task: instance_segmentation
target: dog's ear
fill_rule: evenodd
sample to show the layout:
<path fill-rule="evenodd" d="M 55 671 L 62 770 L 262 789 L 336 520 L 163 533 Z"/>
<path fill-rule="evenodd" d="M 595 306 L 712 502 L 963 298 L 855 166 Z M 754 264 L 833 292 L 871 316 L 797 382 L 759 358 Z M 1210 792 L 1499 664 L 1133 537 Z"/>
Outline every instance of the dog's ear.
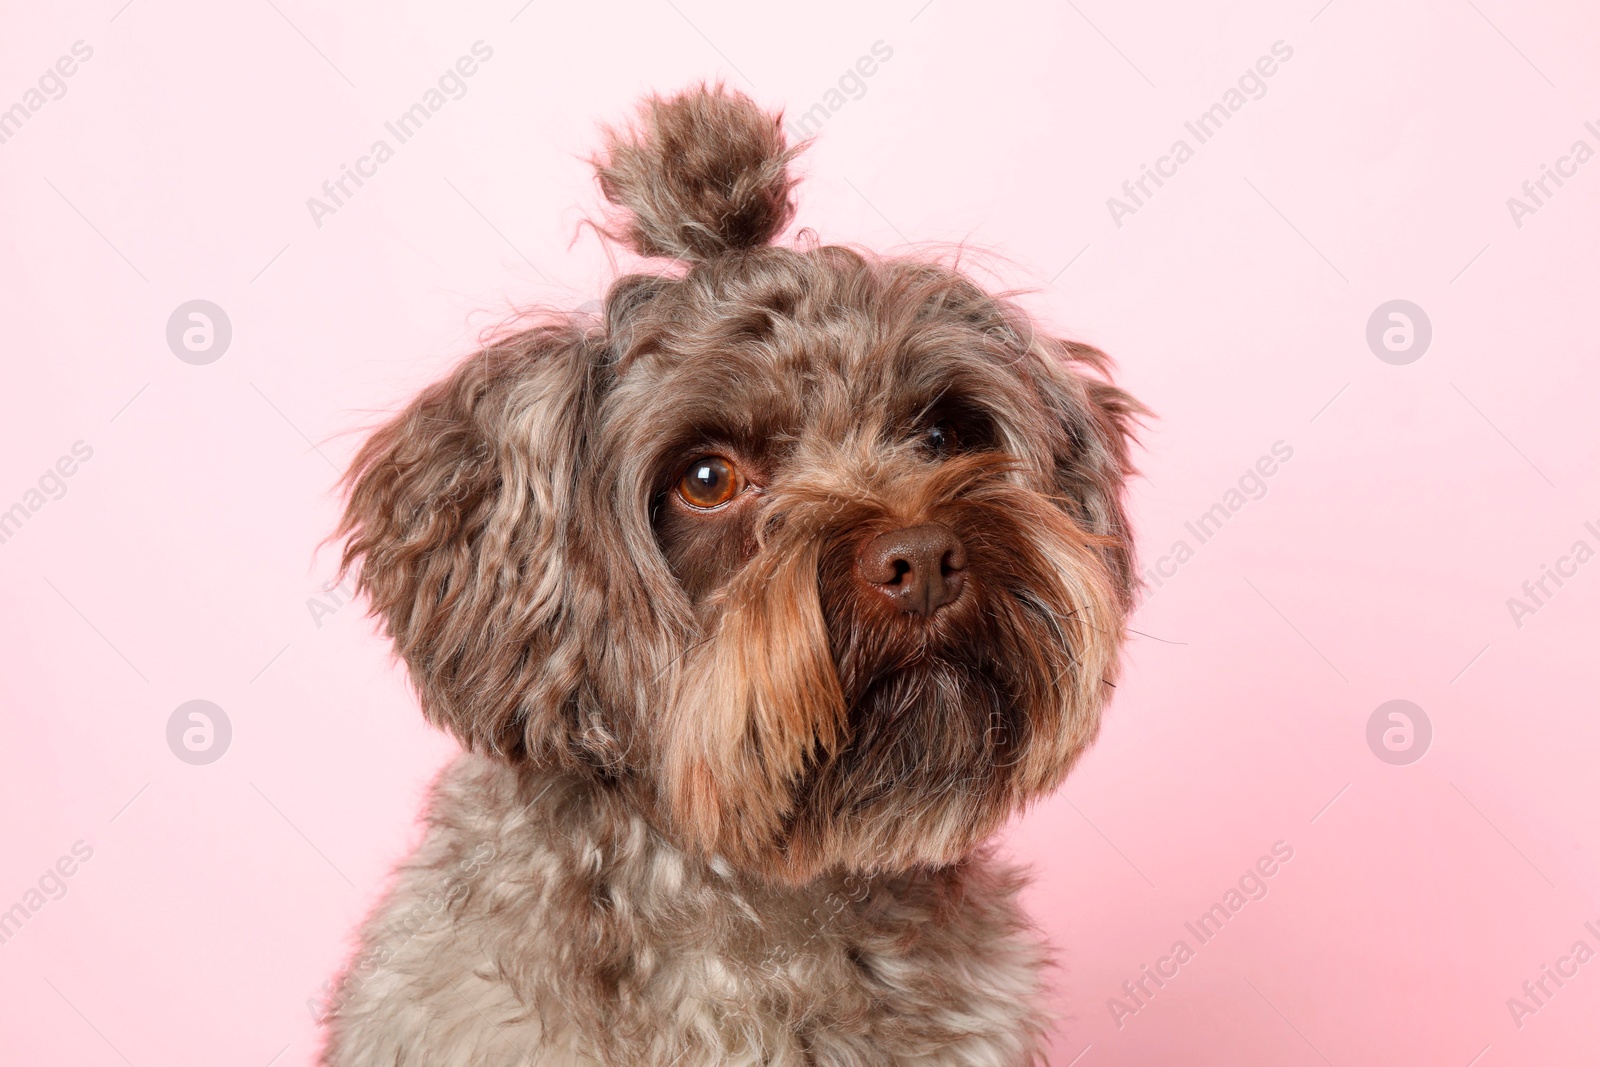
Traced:
<path fill-rule="evenodd" d="M 1063 431 L 1054 458 L 1057 485 L 1066 501 L 1079 513 L 1075 516 L 1093 533 L 1109 539 L 1104 549 L 1124 612 L 1132 609 L 1137 577 L 1133 540 L 1126 516 L 1124 496 L 1127 480 L 1136 473 L 1131 456 L 1139 421 L 1150 412 L 1130 394 L 1110 382 L 1111 360 L 1102 350 L 1077 342 L 1037 336 L 1031 346 L 1043 371 L 1036 381 Z"/>
<path fill-rule="evenodd" d="M 619 211 L 602 232 L 644 256 L 696 262 L 767 244 L 787 225 L 794 212 L 788 163 L 803 146 L 788 148 L 779 114 L 765 112 L 745 95 L 722 87 L 700 85 L 668 99 L 652 96 L 645 101 L 637 124 L 628 129 L 606 129 L 606 151 L 594 161 L 602 193 Z"/>
<path fill-rule="evenodd" d="M 405 662 L 429 720 L 451 731 L 469 748 L 511 758 L 569 760 L 582 725 L 575 713 L 584 660 L 583 639 L 567 616 L 581 568 L 570 567 L 582 445 L 604 374 L 601 343 L 563 319 L 496 342 L 463 362 L 367 439 L 346 476 L 348 501 L 339 532 L 345 538 L 344 561 Z"/>

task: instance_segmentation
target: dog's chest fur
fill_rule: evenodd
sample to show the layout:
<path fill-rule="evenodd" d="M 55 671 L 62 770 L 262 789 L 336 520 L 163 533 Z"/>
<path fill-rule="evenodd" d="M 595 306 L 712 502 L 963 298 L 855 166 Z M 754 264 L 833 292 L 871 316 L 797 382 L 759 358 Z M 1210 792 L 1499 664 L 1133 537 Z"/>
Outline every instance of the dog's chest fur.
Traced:
<path fill-rule="evenodd" d="M 681 853 L 604 790 L 571 779 L 518 780 L 514 770 L 468 755 L 448 769 L 435 789 L 426 839 L 404 868 L 390 897 L 362 929 L 362 946 L 333 1002 L 325 1064 L 335 1067 L 374 1065 L 700 1065 L 1014 1065 L 1035 1056 L 1042 1020 L 1036 1007 L 1042 954 L 1013 900 L 1020 876 L 980 856 L 943 870 L 870 878 L 835 877 L 794 888 L 760 884 Z"/>

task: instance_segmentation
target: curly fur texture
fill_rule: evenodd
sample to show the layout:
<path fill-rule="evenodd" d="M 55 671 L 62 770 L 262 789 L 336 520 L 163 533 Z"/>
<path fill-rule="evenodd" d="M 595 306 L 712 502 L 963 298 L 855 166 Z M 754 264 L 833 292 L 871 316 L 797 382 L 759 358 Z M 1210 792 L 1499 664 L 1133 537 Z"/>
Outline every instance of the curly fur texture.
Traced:
<path fill-rule="evenodd" d="M 608 232 L 642 256 L 704 261 L 731 252 L 764 246 L 786 227 L 794 211 L 787 165 L 799 149 L 787 149 L 779 118 L 765 113 L 746 97 L 718 86 L 696 93 L 686 93 L 671 99 L 648 98 L 639 124 L 631 130 L 606 130 L 607 153 L 595 162 L 602 192 L 623 213 L 619 224 Z"/>
<path fill-rule="evenodd" d="M 426 840 L 367 929 L 330 1018 L 327 1065 L 558 1064 L 1023 1064 L 1038 1053 L 1040 950 L 1012 901 L 1019 877 L 988 859 L 984 843 L 1007 818 L 1056 787 L 1094 737 L 1118 657 L 1136 569 L 1122 502 L 1137 402 L 1110 383 L 1102 352 L 1041 335 L 1020 310 L 942 263 L 876 257 L 841 247 L 770 246 L 792 210 L 781 126 L 739 94 L 705 88 L 649 103 L 632 139 L 615 134 L 599 169 L 602 191 L 628 213 L 612 230 L 640 252 L 685 260 L 682 272 L 619 277 L 596 316 L 550 312 L 468 359 L 367 440 L 350 470 L 345 559 L 408 668 L 426 715 L 470 750 L 435 790 Z M 861 571 L 862 546 L 878 536 L 926 526 L 962 545 L 962 592 L 931 615 L 907 614 Z M 739 471 L 741 492 L 711 509 L 688 503 L 679 480 L 706 455 Z"/>
<path fill-rule="evenodd" d="M 639 814 L 590 782 L 564 775 L 526 775 L 499 761 L 468 755 L 451 768 L 433 790 L 427 838 L 385 903 L 362 930 L 364 945 L 334 1001 L 327 1063 L 345 1065 L 427 1064 L 431 1067 L 572 1067 L 597 1064 L 842 1065 L 1010 1065 L 1036 1055 L 1043 1021 L 1035 1006 L 1041 953 L 1014 901 L 1020 875 L 976 855 L 956 865 L 875 876 L 836 874 L 795 888 L 693 858 L 663 841 Z"/>

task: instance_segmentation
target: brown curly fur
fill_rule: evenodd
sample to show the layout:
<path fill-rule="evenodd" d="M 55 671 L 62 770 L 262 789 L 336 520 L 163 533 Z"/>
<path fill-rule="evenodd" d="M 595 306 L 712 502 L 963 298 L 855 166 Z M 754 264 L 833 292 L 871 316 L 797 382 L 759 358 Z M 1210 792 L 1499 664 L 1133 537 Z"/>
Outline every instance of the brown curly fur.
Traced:
<path fill-rule="evenodd" d="M 622 212 L 610 235 L 642 255 L 703 262 L 728 252 L 766 246 L 787 225 L 795 209 L 790 195 L 796 181 L 788 176 L 788 163 L 799 150 L 786 148 L 780 117 L 766 114 L 747 98 L 718 86 L 666 100 L 653 95 L 645 103 L 640 124 L 632 130 L 606 129 L 606 154 L 594 161 L 602 194 Z"/>
<path fill-rule="evenodd" d="M 988 859 L 982 844 L 1008 816 L 1055 787 L 1096 734 L 1136 573 L 1122 503 L 1136 401 L 1110 383 L 1099 350 L 1039 335 L 1022 311 L 945 265 L 826 246 L 795 249 L 766 244 L 789 222 L 791 179 L 779 119 L 721 87 L 650 101 L 632 139 L 614 133 L 598 169 L 603 193 L 626 213 L 610 230 L 641 253 L 687 260 L 682 276 L 631 274 L 613 282 L 598 317 L 553 312 L 468 359 L 368 440 L 350 470 L 345 559 L 409 669 L 426 715 L 470 749 L 435 791 L 426 841 L 364 933 L 364 946 L 334 999 L 326 1064 L 1021 1064 L 1038 1053 L 1037 948 L 1012 900 L 1019 877 Z M 929 618 L 906 616 L 861 580 L 854 561 L 874 534 L 934 522 L 953 532 L 968 553 L 963 595 Z M 686 465 L 709 452 L 734 458 L 756 487 L 715 512 L 695 512 L 673 490 Z M 395 921 L 436 898 L 443 916 L 397 938 Z M 952 451 L 929 452 L 927 426 L 953 433 Z"/>

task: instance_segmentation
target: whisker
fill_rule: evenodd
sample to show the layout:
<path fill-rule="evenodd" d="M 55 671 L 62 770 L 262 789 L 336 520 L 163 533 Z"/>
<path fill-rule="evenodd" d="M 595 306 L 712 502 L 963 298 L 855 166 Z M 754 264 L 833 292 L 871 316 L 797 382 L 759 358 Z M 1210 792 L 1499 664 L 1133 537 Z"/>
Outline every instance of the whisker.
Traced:
<path fill-rule="evenodd" d="M 1175 645 L 1187 645 L 1189 642 L 1172 640 L 1158 637 L 1130 627 L 1127 627 L 1128 632 L 1160 642 Z"/>

